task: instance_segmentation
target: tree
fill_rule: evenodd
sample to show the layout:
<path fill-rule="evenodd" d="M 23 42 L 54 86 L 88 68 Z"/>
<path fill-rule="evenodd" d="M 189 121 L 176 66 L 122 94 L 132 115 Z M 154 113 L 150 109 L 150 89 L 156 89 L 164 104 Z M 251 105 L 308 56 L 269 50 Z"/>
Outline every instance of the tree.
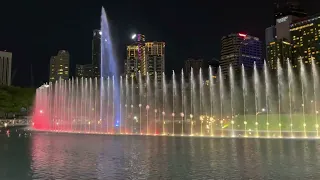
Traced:
<path fill-rule="evenodd" d="M 27 109 L 32 106 L 35 94 L 35 89 L 31 88 L 24 88 L 9 86 L 0 86 L 0 116 L 3 115 L 7 117 L 8 113 L 19 113 L 22 107 Z"/>

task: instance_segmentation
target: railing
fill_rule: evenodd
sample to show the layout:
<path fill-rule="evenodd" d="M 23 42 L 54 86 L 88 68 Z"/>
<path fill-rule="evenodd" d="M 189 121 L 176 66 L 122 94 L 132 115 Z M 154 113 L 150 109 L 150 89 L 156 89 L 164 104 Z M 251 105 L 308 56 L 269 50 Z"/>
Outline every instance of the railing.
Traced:
<path fill-rule="evenodd" d="M 0 127 L 5 127 L 20 126 L 26 126 L 30 124 L 30 120 L 28 119 L 0 119 Z"/>

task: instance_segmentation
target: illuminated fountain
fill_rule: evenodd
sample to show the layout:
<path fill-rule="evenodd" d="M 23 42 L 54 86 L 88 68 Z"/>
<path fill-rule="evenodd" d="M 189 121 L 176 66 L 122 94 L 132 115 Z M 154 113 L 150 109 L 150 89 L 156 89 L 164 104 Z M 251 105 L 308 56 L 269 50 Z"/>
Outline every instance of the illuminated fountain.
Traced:
<path fill-rule="evenodd" d="M 243 65 L 231 66 L 227 69 L 209 67 L 208 69 L 192 70 L 187 74 L 182 70 L 180 74 L 173 71 L 170 79 L 166 80 L 166 74 L 143 74 L 139 72 L 133 76 L 119 76 L 117 72 L 116 59 L 113 52 L 108 23 L 103 9 L 101 25 L 101 72 L 101 78 L 74 78 L 67 80 L 59 80 L 54 83 L 46 84 L 37 89 L 33 115 L 33 128 L 37 130 L 57 132 L 82 133 L 92 134 L 182 136 L 232 137 L 273 138 L 319 138 L 318 128 L 319 98 L 319 74 L 316 62 L 313 58 L 311 64 L 307 65 L 299 58 L 296 63 L 288 59 L 284 62 L 277 61 L 277 69 L 268 69 L 266 62 L 252 62 L 251 68 Z"/>

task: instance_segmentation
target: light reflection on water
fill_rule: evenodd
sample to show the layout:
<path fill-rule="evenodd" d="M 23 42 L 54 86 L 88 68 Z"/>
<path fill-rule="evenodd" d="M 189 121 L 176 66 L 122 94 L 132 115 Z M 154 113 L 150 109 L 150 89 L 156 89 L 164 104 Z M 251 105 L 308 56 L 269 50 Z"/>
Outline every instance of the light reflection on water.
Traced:
<path fill-rule="evenodd" d="M 85 179 L 168 179 L 318 179 L 320 175 L 320 141 L 314 140 L 255 139 L 222 139 L 182 137 L 107 136 L 103 135 L 49 134 L 44 133 L 34 133 L 30 136 L 19 136 L 12 134 L 9 138 L 1 133 L 0 138 L 0 179 L 6 180 L 17 179 L 74 179 L 78 180 Z"/>

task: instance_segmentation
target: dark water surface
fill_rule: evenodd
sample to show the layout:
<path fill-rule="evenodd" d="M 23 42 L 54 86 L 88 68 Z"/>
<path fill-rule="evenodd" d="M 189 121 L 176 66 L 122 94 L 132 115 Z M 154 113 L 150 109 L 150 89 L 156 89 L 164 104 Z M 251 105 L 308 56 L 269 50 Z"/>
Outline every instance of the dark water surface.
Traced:
<path fill-rule="evenodd" d="M 179 137 L 161 137 L 127 136 L 88 135 L 74 134 L 61 134 L 32 132 L 26 134 L 13 131 L 9 138 L 4 132 L 0 133 L 0 180 L 26 180 L 31 179 L 44 180 L 49 179 L 80 180 L 84 179 L 89 180 L 99 179 L 104 180 L 145 179 L 162 179 L 193 180 L 202 179 L 206 180 L 213 179 L 273 179 L 320 179 L 320 140 L 291 140 L 269 139 L 223 139 Z"/>

